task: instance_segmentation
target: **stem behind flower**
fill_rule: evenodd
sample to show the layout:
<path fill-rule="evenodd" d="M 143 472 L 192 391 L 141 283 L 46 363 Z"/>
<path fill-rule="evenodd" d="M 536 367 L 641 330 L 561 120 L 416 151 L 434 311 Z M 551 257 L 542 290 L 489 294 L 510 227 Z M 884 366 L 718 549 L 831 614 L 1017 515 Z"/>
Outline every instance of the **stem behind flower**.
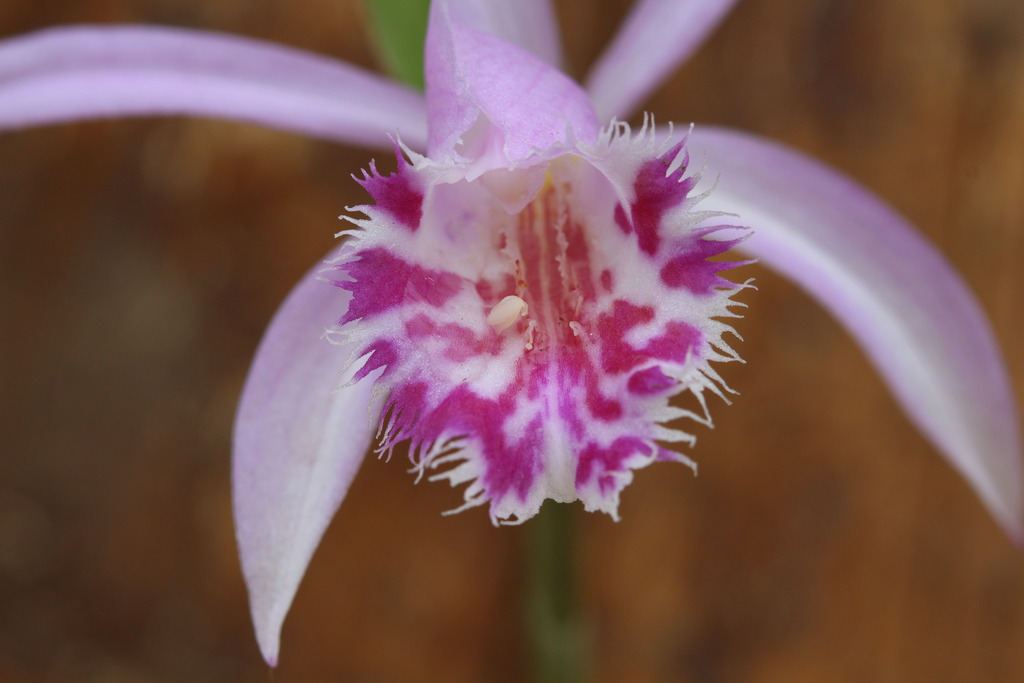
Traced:
<path fill-rule="evenodd" d="M 583 621 L 579 613 L 574 580 L 574 560 L 573 511 L 569 505 L 550 503 L 542 507 L 538 515 L 526 524 L 528 551 L 527 582 L 523 605 L 525 626 L 533 656 L 534 680 L 540 683 L 580 683 L 585 680 L 587 647 Z"/>

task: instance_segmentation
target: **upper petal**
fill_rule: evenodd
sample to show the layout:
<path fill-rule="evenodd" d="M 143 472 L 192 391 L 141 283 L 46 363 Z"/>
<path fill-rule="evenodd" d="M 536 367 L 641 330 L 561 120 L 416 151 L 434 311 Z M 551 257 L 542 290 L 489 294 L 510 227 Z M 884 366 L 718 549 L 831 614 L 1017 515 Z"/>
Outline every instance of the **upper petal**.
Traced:
<path fill-rule="evenodd" d="M 137 26 L 106 27 L 82 26 L 47 30 L 0 42 L 0 130 L 91 118 L 136 115 L 188 114 L 244 121 L 358 145 L 389 147 L 388 133 L 399 133 L 406 144 L 422 149 L 426 139 L 424 99 L 414 91 L 344 63 L 275 44 L 211 32 Z"/>
<path fill-rule="evenodd" d="M 719 178 L 706 206 L 739 214 L 755 233 L 741 247 L 802 286 L 832 312 L 860 342 L 910 417 L 968 480 L 1005 530 L 1021 540 L 1021 446 L 1017 408 L 1002 357 L 985 317 L 966 285 L 937 251 L 900 216 L 851 180 L 787 148 L 751 135 L 699 126 L 690 137 L 691 154 L 706 156 L 710 178 Z"/>
<path fill-rule="evenodd" d="M 639 0 L 617 34 L 590 71 L 585 83 L 601 120 L 629 117 L 667 75 L 694 52 L 725 16 L 736 0 Z"/>
<path fill-rule="evenodd" d="M 560 67 L 562 61 L 560 37 L 554 10 L 549 0 L 517 0 L 513 2 L 496 2 L 492 0 L 448 0 L 449 12 L 462 24 L 493 35 L 518 46 L 556 67 Z"/>
<path fill-rule="evenodd" d="M 432 6 L 426 43 L 425 66 L 429 138 L 428 155 L 435 159 L 458 159 L 478 162 L 478 172 L 515 165 L 533 153 L 564 144 L 570 135 L 587 142 L 595 140 L 601 126 L 587 96 L 574 81 L 542 59 L 514 44 L 464 22 L 461 6 L 441 0 Z"/>
<path fill-rule="evenodd" d="M 314 550 L 345 495 L 370 443 L 373 423 L 379 418 L 369 409 L 372 378 L 344 387 L 339 373 L 347 364 L 352 348 L 330 343 L 321 337 L 325 326 L 346 312 L 349 297 L 336 288 L 317 280 L 313 271 L 302 280 L 280 308 L 261 343 L 243 392 L 235 424 L 232 476 L 236 530 L 257 638 L 263 656 L 272 666 L 276 664 L 281 625 Z"/>

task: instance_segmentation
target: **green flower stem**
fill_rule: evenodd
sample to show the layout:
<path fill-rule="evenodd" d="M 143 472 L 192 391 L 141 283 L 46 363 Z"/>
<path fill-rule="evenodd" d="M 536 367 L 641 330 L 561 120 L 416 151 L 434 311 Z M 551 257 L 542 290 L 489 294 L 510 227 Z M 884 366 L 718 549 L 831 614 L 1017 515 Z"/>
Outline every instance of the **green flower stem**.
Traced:
<path fill-rule="evenodd" d="M 536 683 L 582 683 L 586 677 L 586 652 L 583 623 L 579 613 L 574 581 L 573 544 L 573 506 L 549 502 L 544 505 L 538 515 L 525 523 L 528 547 L 527 583 L 524 603 L 525 623 L 533 658 Z"/>

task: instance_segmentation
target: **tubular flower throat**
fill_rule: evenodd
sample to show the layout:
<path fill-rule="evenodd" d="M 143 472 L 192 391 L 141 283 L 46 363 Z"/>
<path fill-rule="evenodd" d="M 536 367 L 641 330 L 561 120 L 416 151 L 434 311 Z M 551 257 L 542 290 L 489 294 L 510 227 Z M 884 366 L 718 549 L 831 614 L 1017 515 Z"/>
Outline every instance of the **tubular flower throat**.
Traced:
<path fill-rule="evenodd" d="M 399 170 L 385 177 L 373 165 L 360 181 L 377 203 L 357 208 L 366 218 L 348 218 L 357 226 L 325 277 L 352 295 L 348 310 L 328 336 L 353 348 L 350 380 L 374 379 L 380 420 L 378 453 L 390 456 L 396 445 L 407 439 L 414 472 L 466 486 L 463 509 L 488 503 L 493 522 L 519 522 L 536 514 L 545 499 L 581 502 L 616 517 L 620 491 L 632 480 L 632 471 L 657 460 L 680 461 L 696 469 L 692 460 L 660 444 L 695 441 L 691 434 L 667 423 L 687 417 L 710 426 L 704 390 L 723 396 L 727 389 L 710 362 L 740 360 L 722 336 L 735 330 L 721 319 L 735 317 L 732 295 L 748 284 L 735 285 L 718 274 L 740 263 L 710 260 L 737 244 L 735 226 L 715 223 L 721 216 L 693 210 L 704 196 L 692 192 L 699 176 L 691 172 L 685 143 L 660 142 L 651 125 L 633 136 L 625 124 L 611 124 L 592 145 L 574 143 L 561 153 L 539 155 L 518 168 L 489 170 L 474 179 L 468 167 L 436 162 L 407 150 L 398 150 Z M 697 412 L 668 405 L 681 391 L 695 395 L 700 408 Z M 715 239 L 716 233 L 728 229 L 734 238 Z"/>

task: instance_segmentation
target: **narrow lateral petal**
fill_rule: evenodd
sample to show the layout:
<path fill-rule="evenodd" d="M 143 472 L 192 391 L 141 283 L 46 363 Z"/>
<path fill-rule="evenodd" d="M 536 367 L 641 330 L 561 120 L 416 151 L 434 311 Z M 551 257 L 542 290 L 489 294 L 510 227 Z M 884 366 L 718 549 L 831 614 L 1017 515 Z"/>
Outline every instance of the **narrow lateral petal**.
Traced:
<path fill-rule="evenodd" d="M 330 343 L 322 337 L 324 328 L 346 312 L 349 297 L 335 287 L 317 280 L 313 271 L 300 282 L 277 313 L 261 343 L 243 391 L 235 425 L 232 476 L 237 538 L 258 642 L 266 662 L 276 666 L 281 625 L 311 557 L 363 460 L 379 415 L 369 412 L 372 378 L 343 388 L 340 372 L 346 365 L 352 348 Z"/>
<path fill-rule="evenodd" d="M 591 69 L 585 84 L 601 120 L 628 118 L 636 109 L 660 84 L 665 77 L 692 54 L 719 24 L 736 0 L 638 0 L 617 34 Z"/>
<path fill-rule="evenodd" d="M 426 43 L 425 64 L 427 110 L 429 134 L 428 155 L 435 160 L 466 160 L 477 162 L 478 174 L 493 168 L 510 168 L 536 152 L 567 144 L 571 137 L 586 142 L 594 142 L 600 129 L 599 122 L 586 94 L 578 84 L 542 59 L 512 43 L 461 22 L 456 7 L 450 13 L 447 2 L 440 0 L 433 4 Z"/>
<path fill-rule="evenodd" d="M 407 145 L 422 149 L 426 140 L 424 100 L 418 93 L 343 62 L 256 40 L 209 32 L 141 26 L 80 26 L 45 30 L 0 42 L 0 130 L 102 117 L 185 114 L 243 121 L 346 143 L 387 148 L 391 145 L 386 133 L 398 133 Z"/>
<path fill-rule="evenodd" d="M 556 67 L 562 67 L 561 42 L 555 13 L 550 0 L 517 0 L 513 2 L 496 2 L 492 0 L 449 0 L 449 10 L 459 23 L 477 30 L 494 35 L 518 46 Z"/>
<path fill-rule="evenodd" d="M 864 348 L 909 416 L 975 489 L 1005 530 L 1021 541 L 1021 447 L 1017 407 L 1002 357 L 984 314 L 962 280 L 934 247 L 919 236 L 908 222 L 860 186 L 823 165 L 782 146 L 748 134 L 700 126 L 691 135 L 689 144 L 696 163 L 707 160 L 709 181 L 719 179 L 705 206 L 739 214 L 755 233 L 740 247 L 804 287 L 839 319 Z"/>

